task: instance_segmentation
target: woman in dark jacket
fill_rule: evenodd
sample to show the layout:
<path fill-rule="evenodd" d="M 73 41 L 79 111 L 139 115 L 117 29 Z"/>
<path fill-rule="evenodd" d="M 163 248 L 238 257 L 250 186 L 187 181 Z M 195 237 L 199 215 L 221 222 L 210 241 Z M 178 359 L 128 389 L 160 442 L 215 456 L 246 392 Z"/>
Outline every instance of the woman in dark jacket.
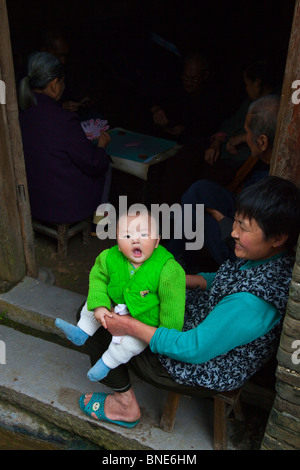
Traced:
<path fill-rule="evenodd" d="M 64 73 L 62 63 L 54 56 L 45 52 L 37 52 L 30 57 L 28 67 L 28 75 L 21 81 L 19 89 L 20 120 L 32 217 L 46 222 L 67 223 L 76 222 L 91 216 L 100 204 L 107 201 L 107 175 L 110 169 L 109 158 L 104 149 L 110 141 L 109 135 L 105 132 L 100 135 L 97 146 L 93 146 L 86 136 L 81 126 L 79 118 L 76 114 L 62 109 L 58 102 L 64 90 Z"/>

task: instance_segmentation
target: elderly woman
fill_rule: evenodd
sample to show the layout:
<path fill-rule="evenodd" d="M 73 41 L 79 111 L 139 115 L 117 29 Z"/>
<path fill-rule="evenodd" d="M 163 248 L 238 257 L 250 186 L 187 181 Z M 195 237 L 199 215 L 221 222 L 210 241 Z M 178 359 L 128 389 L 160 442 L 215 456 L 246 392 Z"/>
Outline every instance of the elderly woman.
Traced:
<path fill-rule="evenodd" d="M 232 233 L 235 244 L 236 261 L 226 261 L 216 273 L 204 273 L 187 277 L 186 315 L 183 331 L 148 326 L 129 316 L 120 317 L 112 313 L 111 318 L 107 318 L 108 331 L 102 328 L 86 344 L 93 364 L 107 346 L 112 334 L 117 335 L 127 334 L 146 341 L 150 347 L 129 362 L 130 367 L 139 377 L 155 386 L 176 392 L 203 397 L 211 396 L 219 392 L 239 388 L 269 360 L 277 349 L 283 319 L 285 312 L 294 259 L 293 252 L 300 230 L 300 191 L 294 184 L 278 177 L 269 177 L 242 190 L 238 201 Z M 140 418 L 140 410 L 130 383 L 127 366 L 122 365 L 109 373 L 103 382 L 114 390 L 113 394 L 99 393 L 83 395 L 80 400 L 80 406 L 83 412 L 97 419 L 111 422 L 128 427 L 134 426 Z"/>
<path fill-rule="evenodd" d="M 93 146 L 86 137 L 77 114 L 64 110 L 58 102 L 64 90 L 64 72 L 62 63 L 53 55 L 46 52 L 37 52 L 30 57 L 28 65 L 28 75 L 20 82 L 19 89 L 20 120 L 30 200 L 32 216 L 44 222 L 71 223 L 90 217 L 102 202 L 107 202 L 107 177 L 110 167 L 109 158 L 104 149 L 110 141 L 108 134 L 104 133 L 99 137 L 97 147 Z"/>

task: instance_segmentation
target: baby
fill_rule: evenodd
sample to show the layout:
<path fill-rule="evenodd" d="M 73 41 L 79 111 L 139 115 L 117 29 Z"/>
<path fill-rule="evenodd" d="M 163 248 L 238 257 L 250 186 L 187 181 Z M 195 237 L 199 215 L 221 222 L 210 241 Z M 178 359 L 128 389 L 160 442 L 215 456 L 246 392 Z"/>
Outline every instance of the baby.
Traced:
<path fill-rule="evenodd" d="M 160 239 L 155 219 L 146 210 L 134 215 L 125 214 L 120 217 L 117 227 L 117 245 L 102 252 L 97 258 L 90 274 L 88 299 L 81 312 L 80 319 L 76 326 L 68 323 L 60 319 L 56 319 L 55 325 L 62 330 L 68 339 L 76 345 L 83 345 L 87 339 L 95 333 L 101 325 L 106 329 L 106 316 L 110 315 L 110 311 L 113 306 L 116 313 L 123 314 L 129 313 L 134 317 L 149 325 L 176 329 L 181 330 L 183 325 L 185 305 L 185 294 L 186 286 L 185 273 L 181 267 L 174 259 L 173 255 L 159 244 Z M 120 338 L 113 337 L 109 347 L 88 373 L 89 380 L 100 381 L 114 368 L 123 363 L 127 363 L 131 358 L 144 350 L 147 345 L 142 341 L 127 335 Z"/>

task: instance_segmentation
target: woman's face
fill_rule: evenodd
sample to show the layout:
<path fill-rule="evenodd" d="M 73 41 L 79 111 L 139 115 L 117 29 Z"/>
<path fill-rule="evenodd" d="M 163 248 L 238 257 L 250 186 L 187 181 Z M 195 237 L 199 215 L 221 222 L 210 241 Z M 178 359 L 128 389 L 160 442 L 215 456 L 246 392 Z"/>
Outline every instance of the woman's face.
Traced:
<path fill-rule="evenodd" d="M 61 97 L 65 89 L 65 84 L 64 77 L 63 77 L 57 81 L 57 95 L 56 100 L 58 101 Z"/>
<path fill-rule="evenodd" d="M 244 73 L 244 79 L 245 89 L 249 99 L 252 101 L 253 101 L 259 98 L 261 94 L 260 82 L 258 79 L 253 81 L 248 77 L 246 73 Z"/>
<path fill-rule="evenodd" d="M 235 254 L 238 258 L 242 258 L 248 260 L 261 260 L 269 258 L 282 251 L 282 244 L 279 244 L 277 239 L 274 236 L 267 240 L 263 231 L 254 218 L 250 220 L 241 216 L 240 214 L 236 214 L 233 225 L 233 229 L 231 235 L 235 242 Z"/>

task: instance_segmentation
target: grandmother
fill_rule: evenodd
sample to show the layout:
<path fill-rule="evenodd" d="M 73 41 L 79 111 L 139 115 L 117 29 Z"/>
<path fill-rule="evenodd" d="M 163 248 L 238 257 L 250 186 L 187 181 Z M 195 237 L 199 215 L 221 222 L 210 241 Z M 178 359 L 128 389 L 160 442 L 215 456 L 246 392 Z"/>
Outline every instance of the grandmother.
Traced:
<path fill-rule="evenodd" d="M 93 146 L 86 136 L 81 126 L 78 115 L 64 110 L 58 102 L 64 90 L 64 66 L 58 58 L 48 52 L 38 52 L 31 55 L 28 64 L 28 75 L 20 82 L 19 89 L 20 121 L 32 217 L 45 222 L 66 223 L 73 223 L 89 217 L 95 212 L 99 204 L 107 201 L 110 183 L 110 161 L 104 149 L 110 141 L 108 133 L 102 133 L 98 140 L 97 146 Z"/>
<path fill-rule="evenodd" d="M 121 317 L 111 313 L 111 317 L 107 318 L 108 330 L 102 328 L 86 343 L 92 364 L 104 352 L 112 335 L 130 335 L 149 343 L 149 348 L 131 360 L 129 366 L 140 378 L 153 385 L 166 390 L 202 397 L 212 396 L 220 391 L 229 391 L 240 387 L 267 363 L 277 349 L 288 297 L 289 287 L 294 261 L 294 247 L 298 238 L 300 227 L 300 191 L 294 184 L 279 177 L 270 176 L 242 190 L 237 202 L 235 217 L 231 235 L 235 244 L 236 261 L 227 260 L 215 273 L 202 273 L 186 277 L 187 288 L 185 321 L 183 331 L 148 326 L 129 316 Z M 130 382 L 127 366 L 122 365 L 109 373 L 103 383 L 113 389 L 113 394 L 99 393 L 83 395 L 80 400 L 80 406 L 83 412 L 96 419 L 128 427 L 136 425 L 140 418 L 140 409 Z"/>

